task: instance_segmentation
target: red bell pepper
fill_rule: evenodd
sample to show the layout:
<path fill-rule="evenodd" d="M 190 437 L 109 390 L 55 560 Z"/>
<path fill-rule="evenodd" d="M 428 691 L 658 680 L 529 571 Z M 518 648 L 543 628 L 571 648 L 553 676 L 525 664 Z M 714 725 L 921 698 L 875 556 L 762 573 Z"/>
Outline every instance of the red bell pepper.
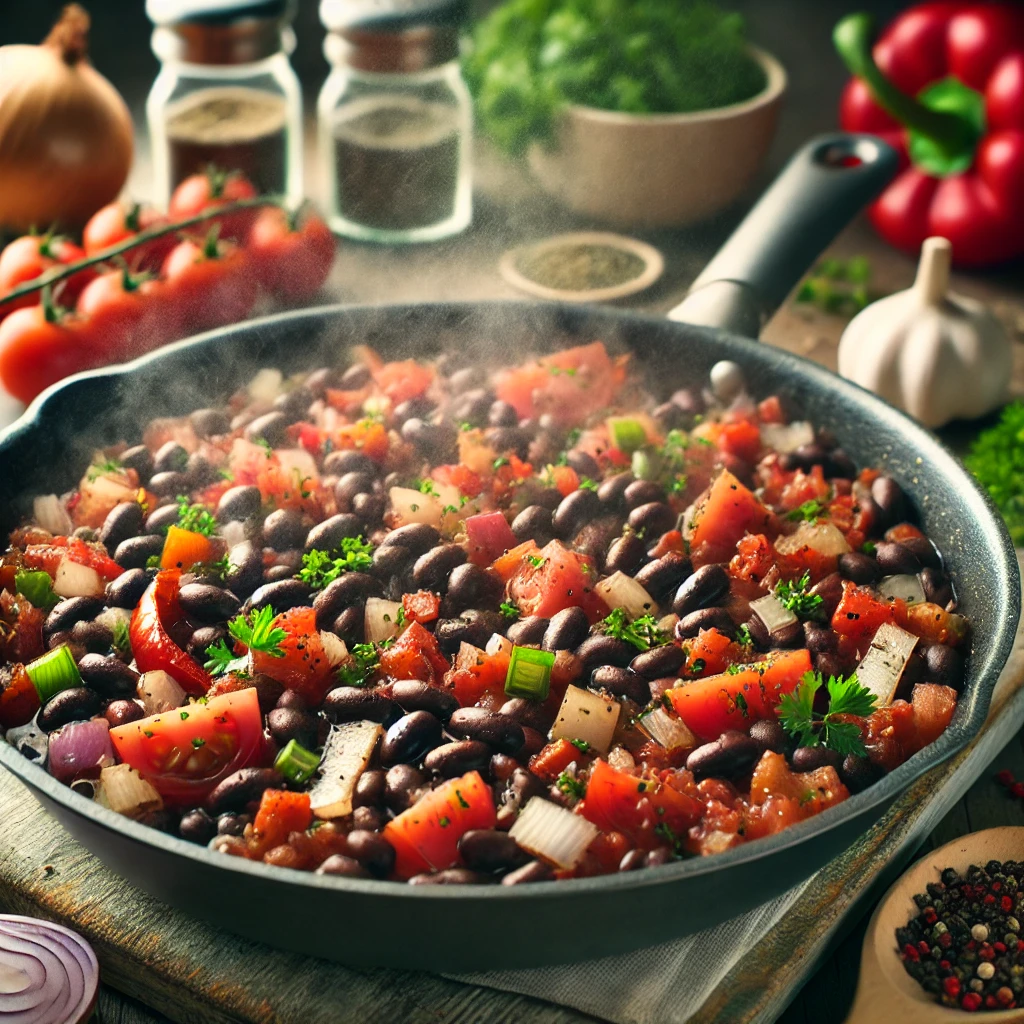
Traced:
<path fill-rule="evenodd" d="M 843 129 L 876 134 L 898 149 L 906 162 L 903 170 L 872 207 L 869 215 L 878 232 L 894 246 L 916 253 L 926 237 L 938 235 L 952 242 L 954 263 L 965 266 L 992 264 L 1024 255 L 1024 4 L 937 2 L 915 6 L 894 20 L 870 49 L 871 19 L 859 13 L 841 20 L 833 34 L 836 47 L 855 78 L 848 83 L 841 100 L 840 119 Z"/>
<path fill-rule="evenodd" d="M 133 612 L 129 627 L 129 639 L 139 672 L 163 670 L 173 677 L 188 693 L 197 696 L 204 695 L 212 683 L 212 678 L 199 664 L 177 645 L 167 632 L 167 626 L 184 617 L 178 599 L 181 570 L 166 570 L 159 572 Z"/>

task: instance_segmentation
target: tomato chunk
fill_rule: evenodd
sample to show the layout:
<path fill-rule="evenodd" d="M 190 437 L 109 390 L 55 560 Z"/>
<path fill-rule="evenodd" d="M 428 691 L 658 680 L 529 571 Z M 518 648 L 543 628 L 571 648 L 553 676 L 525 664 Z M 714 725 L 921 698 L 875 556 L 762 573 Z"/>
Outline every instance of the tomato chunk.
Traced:
<path fill-rule="evenodd" d="M 582 607 L 592 623 L 607 613 L 607 608 L 593 589 L 596 576 L 588 560 L 583 556 L 566 548 L 559 540 L 553 540 L 540 551 L 539 556 L 527 555 L 508 584 L 509 595 L 523 614 L 550 617 L 559 611 L 572 606 Z"/>
<path fill-rule="evenodd" d="M 740 538 L 747 532 L 756 533 L 763 532 L 772 515 L 749 489 L 727 470 L 723 470 L 714 482 L 707 496 L 693 514 L 693 526 L 690 539 L 692 558 L 695 566 L 715 562 L 728 562 Z"/>
<path fill-rule="evenodd" d="M 295 689 L 302 693 L 316 705 L 322 700 L 331 684 L 332 668 L 316 626 L 313 608 L 295 608 L 281 614 L 274 621 L 274 626 L 283 629 L 286 635 L 279 645 L 281 657 L 259 650 L 251 652 L 254 670 L 278 681 L 288 689 Z"/>
<path fill-rule="evenodd" d="M 269 850 L 284 843 L 291 832 L 304 832 L 312 823 L 311 801 L 309 793 L 301 793 L 271 789 L 267 789 L 263 793 L 258 811 L 253 824 L 255 833 L 254 839 L 259 852 Z"/>
<path fill-rule="evenodd" d="M 385 674 L 397 679 L 417 679 L 427 682 L 440 681 L 451 667 L 441 653 L 436 638 L 418 622 L 413 622 L 391 647 L 381 652 L 380 659 L 381 669 Z"/>

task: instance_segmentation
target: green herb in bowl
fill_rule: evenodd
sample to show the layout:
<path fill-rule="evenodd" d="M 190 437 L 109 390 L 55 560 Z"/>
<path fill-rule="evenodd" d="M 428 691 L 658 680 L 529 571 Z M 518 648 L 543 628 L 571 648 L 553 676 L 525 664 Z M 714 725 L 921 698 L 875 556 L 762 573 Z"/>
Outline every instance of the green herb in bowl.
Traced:
<path fill-rule="evenodd" d="M 965 459 L 965 464 L 989 494 L 1005 520 L 1014 545 L 1024 546 L 1024 403 L 1014 402 L 1005 407 L 998 423 L 978 435 Z"/>

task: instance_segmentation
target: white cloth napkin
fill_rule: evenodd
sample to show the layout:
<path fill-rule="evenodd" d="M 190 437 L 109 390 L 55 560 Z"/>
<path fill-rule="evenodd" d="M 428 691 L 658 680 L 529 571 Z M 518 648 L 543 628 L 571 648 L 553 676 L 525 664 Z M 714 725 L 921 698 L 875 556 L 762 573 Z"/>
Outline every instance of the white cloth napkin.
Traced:
<path fill-rule="evenodd" d="M 795 888 L 756 909 L 706 931 L 676 941 L 618 956 L 603 958 L 569 966 L 447 975 L 456 980 L 531 996 L 565 1005 L 618 1024 L 684 1024 L 737 962 L 780 920 L 813 880 L 813 876 Z"/>

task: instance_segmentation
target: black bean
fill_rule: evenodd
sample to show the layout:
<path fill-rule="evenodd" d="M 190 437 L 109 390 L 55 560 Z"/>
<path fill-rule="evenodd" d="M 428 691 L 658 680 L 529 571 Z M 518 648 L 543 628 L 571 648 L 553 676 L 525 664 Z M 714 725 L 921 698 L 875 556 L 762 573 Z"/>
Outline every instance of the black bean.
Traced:
<path fill-rule="evenodd" d="M 427 711 L 442 722 L 447 722 L 453 712 L 458 709 L 459 703 L 453 693 L 422 681 L 411 679 L 396 681 L 391 688 L 392 699 L 399 705 L 404 712 Z"/>
<path fill-rule="evenodd" d="M 341 476 L 335 486 L 334 491 L 337 504 L 342 511 L 351 510 L 352 504 L 357 495 L 374 493 L 375 478 L 370 472 L 362 471 L 350 471 Z"/>
<path fill-rule="evenodd" d="M 125 469 L 134 469 L 138 475 L 141 484 L 146 486 L 153 472 L 153 456 L 145 445 L 138 445 L 129 448 L 122 453 L 119 460 Z"/>
<path fill-rule="evenodd" d="M 358 363 L 348 367 L 342 374 L 338 369 L 321 370 L 315 371 L 306 381 L 306 386 L 313 390 L 319 383 L 319 375 L 323 374 L 323 388 L 340 388 L 346 390 L 360 390 L 372 381 L 372 373 L 369 367 L 364 364 Z"/>
<path fill-rule="evenodd" d="M 654 541 L 667 531 L 675 527 L 677 515 L 666 503 L 658 501 L 645 504 L 634 508 L 630 513 L 628 521 L 631 528 L 650 542 Z"/>
<path fill-rule="evenodd" d="M 650 692 L 646 680 L 631 669 L 606 665 L 594 668 L 587 688 L 594 690 L 604 690 L 618 697 L 624 697 L 634 701 L 642 706 L 649 702 Z"/>
<path fill-rule="evenodd" d="M 191 486 L 191 481 L 186 473 L 176 471 L 156 472 L 151 478 L 148 484 L 149 489 L 161 497 L 174 496 L 182 494 L 187 494 Z"/>
<path fill-rule="evenodd" d="M 585 452 L 577 450 L 572 450 L 567 453 L 566 462 L 581 478 L 598 479 L 601 473 L 600 466 L 592 456 Z"/>
<path fill-rule="evenodd" d="M 521 459 L 527 459 L 531 438 L 530 433 L 516 426 L 507 426 L 505 427 L 491 427 L 485 430 L 484 437 L 489 446 L 494 450 L 500 453 L 514 453 Z"/>
<path fill-rule="evenodd" d="M 924 651 L 924 656 L 927 672 L 927 679 L 931 682 L 951 687 L 959 691 L 963 687 L 964 677 L 964 662 L 962 657 L 954 648 L 941 644 L 930 644 Z"/>
<path fill-rule="evenodd" d="M 389 842 L 380 834 L 364 830 L 353 830 L 347 837 L 348 853 L 373 875 L 379 878 L 387 877 L 393 869 L 395 858 L 395 851 Z"/>
<path fill-rule="evenodd" d="M 513 622 L 509 625 L 506 633 L 507 637 L 514 645 L 523 646 L 539 645 L 542 641 L 550 620 L 539 616 L 525 616 Z"/>
<path fill-rule="evenodd" d="M 781 627 L 770 634 L 770 649 L 791 649 L 799 647 L 804 643 L 804 632 L 802 624 L 798 621 Z"/>
<path fill-rule="evenodd" d="M 386 501 L 382 494 L 370 494 L 365 493 L 356 495 L 352 502 L 352 511 L 367 528 L 374 527 L 382 521 L 386 508 Z"/>
<path fill-rule="evenodd" d="M 877 781 L 885 774 L 884 770 L 865 757 L 850 754 L 844 758 L 839 768 L 839 773 L 841 780 L 851 793 L 861 792 Z"/>
<path fill-rule="evenodd" d="M 363 807 L 383 807 L 386 787 L 386 772 L 381 769 L 369 769 L 362 772 L 357 781 L 353 796 L 353 804 L 354 808 Z"/>
<path fill-rule="evenodd" d="M 508 403 L 497 399 L 492 403 L 488 412 L 487 421 L 490 426 L 497 427 L 514 427 L 518 425 L 519 417 L 515 407 Z"/>
<path fill-rule="evenodd" d="M 337 616 L 330 627 L 330 631 L 343 640 L 350 649 L 353 645 L 364 641 L 364 630 L 365 618 L 364 609 L 360 603 L 346 609 Z"/>
<path fill-rule="evenodd" d="M 702 745 L 691 752 L 686 761 L 686 767 L 696 778 L 719 777 L 733 778 L 743 774 L 751 768 L 761 755 L 761 749 L 758 743 L 746 734 L 733 730 L 729 730 L 722 734 L 716 741 Z"/>
<path fill-rule="evenodd" d="M 546 651 L 573 650 L 580 645 L 589 633 L 589 623 L 586 615 L 582 608 L 575 606 L 570 606 L 552 616 L 542 639 L 542 649 Z"/>
<path fill-rule="evenodd" d="M 381 744 L 380 751 L 381 763 L 386 766 L 392 766 L 399 763 L 412 764 L 419 762 L 427 752 L 441 743 L 441 722 L 427 711 L 416 711 L 402 716 L 389 728 Z"/>
<path fill-rule="evenodd" d="M 703 396 L 698 388 L 684 388 L 675 391 L 670 397 L 670 401 L 691 418 L 701 414 L 705 411 L 706 407 Z"/>
<path fill-rule="evenodd" d="M 883 574 L 876 559 L 862 552 L 851 552 L 842 554 L 838 557 L 838 568 L 841 575 L 855 583 L 862 585 L 869 585 L 878 581 Z"/>
<path fill-rule="evenodd" d="M 548 731 L 553 721 L 553 715 L 542 702 L 535 701 L 524 698 L 511 698 L 500 707 L 498 713 L 509 716 L 523 727 L 528 727 L 544 733 Z"/>
<path fill-rule="evenodd" d="M 300 514 L 292 509 L 282 508 L 271 512 L 266 518 L 263 525 L 263 539 L 265 544 L 277 551 L 299 548 L 303 545 L 307 532 L 307 525 Z"/>
<path fill-rule="evenodd" d="M 502 599 L 504 584 L 494 571 L 468 562 L 458 566 L 451 572 L 448 582 L 445 609 L 447 614 L 456 615 L 469 608 L 495 608 Z"/>
<path fill-rule="evenodd" d="M 170 472 L 182 472 L 187 464 L 189 453 L 180 443 L 170 440 L 160 447 L 154 455 L 153 460 L 153 470 L 155 474 Z"/>
<path fill-rule="evenodd" d="M 323 711 L 328 720 L 335 724 L 354 721 L 366 720 L 389 724 L 399 716 L 400 710 L 396 702 L 377 690 L 359 687 L 341 686 L 330 690 L 323 701 Z"/>
<path fill-rule="evenodd" d="M 578 660 L 581 672 L 584 676 L 599 665 L 609 665 L 617 667 L 625 667 L 630 663 L 636 651 L 635 647 L 623 640 L 601 634 L 589 636 L 576 648 L 575 653 Z"/>
<path fill-rule="evenodd" d="M 926 567 L 919 574 L 920 581 L 927 601 L 945 607 L 954 597 L 952 585 L 948 577 L 942 570 Z"/>
<path fill-rule="evenodd" d="M 682 618 L 694 611 L 714 605 L 729 592 L 730 580 L 725 568 L 719 564 L 709 564 L 698 569 L 681 584 L 677 590 L 673 602 L 673 611 Z"/>
<path fill-rule="evenodd" d="M 459 395 L 473 388 L 480 388 L 486 381 L 486 374 L 482 366 L 474 366 L 464 367 L 460 366 L 449 371 L 448 387 L 452 395 Z"/>
<path fill-rule="evenodd" d="M 857 476 L 857 469 L 855 464 L 848 454 L 841 448 L 836 448 L 829 453 L 824 469 L 825 475 L 830 478 L 840 478 L 852 480 Z"/>
<path fill-rule="evenodd" d="M 625 872 L 636 870 L 646 865 L 646 852 L 641 849 L 632 849 L 625 854 L 621 860 L 618 867 L 618 871 Z"/>
<path fill-rule="evenodd" d="M 436 424 L 414 416 L 403 423 L 400 431 L 402 438 L 414 446 L 420 456 L 433 462 L 446 462 L 454 452 L 456 439 L 454 431 L 449 423 Z"/>
<path fill-rule="evenodd" d="M 220 479 L 218 470 L 205 456 L 198 452 L 194 452 L 189 457 L 184 471 L 190 481 L 190 488 L 206 487 Z"/>
<path fill-rule="evenodd" d="M 350 513 L 339 513 L 313 526 L 306 535 L 304 546 L 306 552 L 316 549 L 332 552 L 340 549 L 344 539 L 359 537 L 362 532 L 362 523 L 359 517 Z"/>
<path fill-rule="evenodd" d="M 88 653 L 78 661 L 78 666 L 82 679 L 88 687 L 108 699 L 128 697 L 135 694 L 140 675 L 116 657 L 93 653 Z"/>
<path fill-rule="evenodd" d="M 444 778 L 453 778 L 458 777 L 470 771 L 484 769 L 490 761 L 492 749 L 486 744 L 477 740 L 463 740 L 446 743 L 436 747 L 426 754 L 423 763 L 425 769 Z"/>
<path fill-rule="evenodd" d="M 550 866 L 540 860 L 531 860 L 519 868 L 510 872 L 502 877 L 501 884 L 506 886 L 551 881 L 555 878 L 554 871 Z"/>
<path fill-rule="evenodd" d="M 75 687 L 60 691 L 45 704 L 37 715 L 37 724 L 42 731 L 48 733 L 71 722 L 87 720 L 99 713 L 103 701 L 98 693 L 86 687 Z"/>
<path fill-rule="evenodd" d="M 803 636 L 804 644 L 813 655 L 826 652 L 835 652 L 838 648 L 839 637 L 830 626 L 808 621 L 803 624 Z"/>
<path fill-rule="evenodd" d="M 297 579 L 287 579 L 261 585 L 253 592 L 246 604 L 246 610 L 253 610 L 269 605 L 278 614 L 296 607 L 310 606 L 311 589 L 309 585 Z"/>
<path fill-rule="evenodd" d="M 508 834 L 490 829 L 473 829 L 463 834 L 458 843 L 458 850 L 465 864 L 472 870 L 492 873 L 510 870 L 523 864 L 530 858 Z"/>
<path fill-rule="evenodd" d="M 838 769 L 843 759 L 842 755 L 824 746 L 800 746 L 793 751 L 790 760 L 793 770 L 797 772 L 804 772 L 816 770 L 823 767 L 830 766 Z"/>
<path fill-rule="evenodd" d="M 414 876 L 408 880 L 408 884 L 413 885 L 485 884 L 492 880 L 487 876 L 470 870 L 466 868 L 450 868 L 431 873 L 422 873 Z"/>
<path fill-rule="evenodd" d="M 161 555 L 164 544 L 164 537 L 149 535 L 143 535 L 130 538 L 122 542 L 116 549 L 113 558 L 122 568 L 129 569 L 135 568 L 140 569 L 145 568 L 150 558 Z"/>
<path fill-rule="evenodd" d="M 879 527 L 883 530 L 907 519 L 908 505 L 903 489 L 891 476 L 881 475 L 874 480 L 871 486 L 871 496 L 878 507 L 880 514 Z"/>
<path fill-rule="evenodd" d="M 299 385 L 277 396 L 273 402 L 273 408 L 284 415 L 288 423 L 294 423 L 305 418 L 314 398 L 313 393 L 306 387 Z"/>
<path fill-rule="evenodd" d="M 819 608 L 819 613 L 830 620 L 843 596 L 843 579 L 837 571 L 826 576 L 809 589 L 809 594 L 822 597 L 823 601 Z"/>
<path fill-rule="evenodd" d="M 267 788 L 282 788 L 283 779 L 276 770 L 269 768 L 245 768 L 234 772 L 217 785 L 207 797 L 206 806 L 210 813 L 218 815 L 228 811 L 243 811 L 251 803 L 258 802 Z"/>
<path fill-rule="evenodd" d="M 134 608 L 151 582 L 150 576 L 141 567 L 124 572 L 105 586 L 106 602 L 109 606 L 130 609 Z"/>
<path fill-rule="evenodd" d="M 716 629 L 727 635 L 731 635 L 735 627 L 731 618 L 724 608 L 705 608 L 688 614 L 680 618 L 675 627 L 674 632 L 675 638 L 679 640 L 691 639 L 697 636 L 702 629 Z"/>
<path fill-rule="evenodd" d="M 185 840 L 205 846 L 217 833 L 217 824 L 206 811 L 200 808 L 196 808 L 186 812 L 182 817 L 178 825 L 178 834 Z"/>
<path fill-rule="evenodd" d="M 118 503 L 107 515 L 99 534 L 99 539 L 110 552 L 114 551 L 120 543 L 141 533 L 143 527 L 144 515 L 141 505 L 136 501 Z"/>
<path fill-rule="evenodd" d="M 261 492 L 257 486 L 240 485 L 231 488 L 224 492 L 218 503 L 216 514 L 217 520 L 223 523 L 234 521 L 243 521 L 260 515 L 262 500 Z"/>
<path fill-rule="evenodd" d="M 204 408 L 193 411 L 188 418 L 193 430 L 199 438 L 204 439 L 228 433 L 230 429 L 230 422 L 228 416 L 220 409 Z"/>
<path fill-rule="evenodd" d="M 533 539 L 541 548 L 554 539 L 554 531 L 552 523 L 553 516 L 551 510 L 539 504 L 533 504 L 522 510 L 513 520 L 511 524 L 512 531 L 518 540 L 523 541 Z"/>
<path fill-rule="evenodd" d="M 112 728 L 131 723 L 145 717 L 145 712 L 141 705 L 135 700 L 121 699 L 111 701 L 107 706 L 104 712 L 104 716 Z"/>
<path fill-rule="evenodd" d="M 799 469 L 805 472 L 810 472 L 815 465 L 825 465 L 829 457 L 829 452 L 824 446 L 816 442 L 800 446 L 790 453 L 784 453 L 780 459 L 781 468 L 787 471 Z"/>
<path fill-rule="evenodd" d="M 681 648 L 673 644 L 665 644 L 641 653 L 635 656 L 630 663 L 629 667 L 635 672 L 647 680 L 661 678 L 677 674 L 686 660 L 686 656 Z"/>
<path fill-rule="evenodd" d="M 227 639 L 227 630 L 221 626 L 202 626 L 193 632 L 187 644 L 187 652 L 201 664 L 207 660 L 206 650 L 211 646 L 217 645 L 221 639 Z"/>
<path fill-rule="evenodd" d="M 424 523 L 412 523 L 398 528 L 388 533 L 379 546 L 382 550 L 394 546 L 400 546 L 406 548 L 410 553 L 418 556 L 432 548 L 440 541 L 440 533 L 433 527 Z"/>
<path fill-rule="evenodd" d="M 498 752 L 515 755 L 524 744 L 523 728 L 509 716 L 479 708 L 460 708 L 454 712 L 448 722 L 447 731 L 453 736 L 463 739 L 478 740 L 485 743 Z"/>
<path fill-rule="evenodd" d="M 263 564 L 262 550 L 249 541 L 244 541 L 231 547 L 228 553 L 228 569 L 223 578 L 228 588 L 235 594 L 243 597 L 251 594 L 262 582 Z"/>
<path fill-rule="evenodd" d="M 349 572 L 340 576 L 317 594 L 312 605 L 316 613 L 317 628 L 327 629 L 347 607 L 364 603 L 368 597 L 383 597 L 383 588 L 379 581 L 367 573 L 359 572 Z"/>
<path fill-rule="evenodd" d="M 386 774 L 385 797 L 385 803 L 388 808 L 397 814 L 408 808 L 414 802 L 418 791 L 427 785 L 426 777 L 420 770 L 409 764 L 398 764 L 388 769 Z"/>
<path fill-rule="evenodd" d="M 649 563 L 637 571 L 634 578 L 655 600 L 660 602 L 679 587 L 694 572 L 689 558 L 677 552 L 668 552 L 664 556 Z"/>
<path fill-rule="evenodd" d="M 666 496 L 663 487 L 654 481 L 644 480 L 635 480 L 626 487 L 623 492 L 623 500 L 627 509 L 631 511 L 647 504 L 665 501 Z"/>
<path fill-rule="evenodd" d="M 104 604 L 103 599 L 82 596 L 63 599 L 57 603 L 47 616 L 44 625 L 44 633 L 49 635 L 62 631 L 70 630 L 77 622 L 84 620 L 91 620 L 103 610 Z"/>
<path fill-rule="evenodd" d="M 295 575 L 294 569 L 283 565 L 274 565 L 264 569 L 262 576 L 263 583 L 270 583 L 279 581 L 289 579 Z"/>
<path fill-rule="evenodd" d="M 598 488 L 597 495 L 602 504 L 618 510 L 625 510 L 626 504 L 624 495 L 627 488 L 636 481 L 631 473 L 627 472 L 612 476 L 604 480 Z"/>
<path fill-rule="evenodd" d="M 454 656 L 464 642 L 480 648 L 485 647 L 493 631 L 483 621 L 460 617 L 461 618 L 439 620 L 433 632 L 442 652 L 449 657 Z"/>
<path fill-rule="evenodd" d="M 746 624 L 747 630 L 757 650 L 766 651 L 772 648 L 772 637 L 760 616 L 755 613 L 751 615 Z"/>
<path fill-rule="evenodd" d="M 598 514 L 602 506 L 595 492 L 588 489 L 580 489 L 571 493 L 562 500 L 552 517 L 552 525 L 556 535 L 564 539 L 574 536 L 587 522 Z"/>
<path fill-rule="evenodd" d="M 205 624 L 210 624 L 225 621 L 237 614 L 240 606 L 238 598 L 230 591 L 213 585 L 202 583 L 189 583 L 179 589 L 179 601 L 186 614 L 193 620 Z"/>
<path fill-rule="evenodd" d="M 630 532 L 614 540 L 608 550 L 604 563 L 604 571 L 609 574 L 619 571 L 632 576 L 648 558 L 645 545 L 635 533 Z"/>
<path fill-rule="evenodd" d="M 915 574 L 921 569 L 921 563 L 911 550 L 898 542 L 887 542 L 883 541 L 877 543 L 875 553 L 878 566 L 884 575 Z"/>
<path fill-rule="evenodd" d="M 420 556 L 415 563 L 413 569 L 413 579 L 419 588 L 445 593 L 448 583 L 448 578 L 454 569 L 465 562 L 467 557 L 465 549 L 459 545 L 454 543 L 437 546 Z"/>
<path fill-rule="evenodd" d="M 909 550 L 916 556 L 923 567 L 941 571 L 942 567 L 941 556 L 930 540 L 925 537 L 914 537 L 906 538 L 900 542 L 905 548 Z"/>
<path fill-rule="evenodd" d="M 372 877 L 369 871 L 360 864 L 358 860 L 343 854 L 333 854 L 327 858 L 316 868 L 314 873 L 318 875 L 331 875 L 367 879 Z"/>
<path fill-rule="evenodd" d="M 776 753 L 784 753 L 787 746 L 787 739 L 785 730 L 777 720 L 763 719 L 753 722 L 749 730 L 749 736 L 758 746 L 761 751 L 770 750 Z"/>
<path fill-rule="evenodd" d="M 231 835 L 240 836 L 244 833 L 246 826 L 252 822 L 252 815 L 236 812 L 225 812 L 217 816 L 217 835 Z"/>
<path fill-rule="evenodd" d="M 281 447 L 288 441 L 287 434 L 288 420 L 284 414 L 278 411 L 271 411 L 252 420 L 246 426 L 244 432 L 247 439 L 253 442 L 264 441 L 272 447 Z"/>
<path fill-rule="evenodd" d="M 165 536 L 170 525 L 176 525 L 179 518 L 178 506 L 176 501 L 156 507 L 147 517 L 145 523 L 145 533 L 152 535 Z"/>
<path fill-rule="evenodd" d="M 375 807 L 354 807 L 351 817 L 352 828 L 372 832 L 378 832 L 382 830 L 388 819 L 385 811 Z"/>
<path fill-rule="evenodd" d="M 454 399 L 451 406 L 451 416 L 457 422 L 467 422 L 474 426 L 481 426 L 485 424 L 494 398 L 492 393 L 480 387 L 476 387 L 465 390 Z"/>
<path fill-rule="evenodd" d="M 113 643 L 113 632 L 109 627 L 98 621 L 89 621 L 81 620 L 71 629 L 71 643 L 83 646 L 87 652 L 103 654 L 109 651 Z"/>
<path fill-rule="evenodd" d="M 284 747 L 292 739 L 307 749 L 313 749 L 317 746 L 318 726 L 316 717 L 311 713 L 292 708 L 275 708 L 267 714 L 266 721 L 269 732 L 280 747 Z"/>

